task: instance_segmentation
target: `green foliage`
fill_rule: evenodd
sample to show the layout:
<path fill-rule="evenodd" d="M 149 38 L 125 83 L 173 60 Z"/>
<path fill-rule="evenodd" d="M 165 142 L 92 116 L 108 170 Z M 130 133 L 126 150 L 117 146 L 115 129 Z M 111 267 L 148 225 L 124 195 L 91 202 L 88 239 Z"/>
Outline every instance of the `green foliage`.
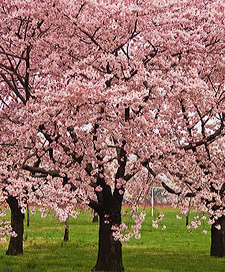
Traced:
<path fill-rule="evenodd" d="M 70 219 L 70 241 L 63 243 L 64 227 L 64 223 L 58 223 L 56 219 L 49 216 L 43 219 L 37 214 L 31 215 L 30 222 L 30 228 L 25 226 L 24 243 L 24 255 L 20 256 L 6 256 L 7 243 L 0 243 L 0 272 L 69 272 L 73 271 L 78 272 L 83 272 L 90 271 L 95 264 L 97 257 L 98 235 L 98 223 L 92 223 L 88 214 L 80 214 L 77 219 Z M 204 227 L 209 231 L 206 235 L 202 233 L 203 227 L 195 230 L 190 234 L 185 225 L 185 217 L 178 221 L 176 218 L 177 210 L 159 209 L 166 215 L 157 230 L 152 228 L 151 220 L 152 220 L 150 209 L 146 209 L 147 215 L 141 232 L 142 236 L 140 240 L 131 239 L 129 243 L 123 243 L 123 259 L 126 272 L 172 272 L 189 271 L 220 272 L 224 271 L 225 263 L 225 258 L 214 258 L 209 256 L 210 248 L 210 229 L 207 223 Z M 161 228 L 166 223 L 166 229 L 162 231 Z M 157 216 L 159 212 L 157 209 L 154 214 Z"/>

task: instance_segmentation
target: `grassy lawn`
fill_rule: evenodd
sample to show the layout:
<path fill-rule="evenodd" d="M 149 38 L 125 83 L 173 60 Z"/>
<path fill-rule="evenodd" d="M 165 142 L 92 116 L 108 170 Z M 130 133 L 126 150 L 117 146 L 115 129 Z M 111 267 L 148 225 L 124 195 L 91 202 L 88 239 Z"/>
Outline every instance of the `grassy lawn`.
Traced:
<path fill-rule="evenodd" d="M 0 272 L 68 272 L 72 271 L 81 272 L 90 271 L 95 264 L 97 256 L 98 230 L 98 224 L 90 222 L 90 214 L 80 214 L 77 219 L 70 219 L 70 241 L 66 243 L 63 242 L 64 228 L 64 223 L 57 224 L 57 220 L 49 216 L 41 220 L 40 214 L 30 215 L 30 227 L 25 226 L 24 245 L 24 255 L 18 256 L 6 256 L 7 243 L 0 243 Z M 178 221 L 176 218 L 177 211 L 168 209 L 158 208 L 155 213 L 156 215 L 161 211 L 166 214 L 161 225 L 166 224 L 167 227 L 163 232 L 160 227 L 157 230 L 152 228 L 150 210 L 146 209 L 147 215 L 142 230 L 142 236 L 140 240 L 131 239 L 131 241 L 123 244 L 123 261 L 126 272 L 132 272 L 136 271 L 145 272 L 170 272 L 191 271 L 220 272 L 225 271 L 225 258 L 214 258 L 209 256 L 210 248 L 210 231 L 206 235 L 202 233 L 203 225 L 198 230 L 194 230 L 191 235 L 185 227 L 185 217 Z M 210 230 L 206 223 L 205 229 Z"/>

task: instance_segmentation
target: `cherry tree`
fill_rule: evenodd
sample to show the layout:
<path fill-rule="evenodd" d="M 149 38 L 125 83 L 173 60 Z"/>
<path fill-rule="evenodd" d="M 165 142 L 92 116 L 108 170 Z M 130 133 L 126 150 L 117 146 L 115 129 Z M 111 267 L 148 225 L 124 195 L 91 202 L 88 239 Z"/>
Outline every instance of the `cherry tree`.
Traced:
<path fill-rule="evenodd" d="M 18 165 L 13 158 L 16 156 L 17 150 L 16 142 L 13 137 L 18 137 L 14 134 L 9 142 L 7 137 L 12 136 L 13 126 L 19 125 L 21 121 L 21 117 L 17 114 L 17 109 L 25 106 L 29 99 L 33 98 L 32 93 L 40 81 L 43 75 L 40 75 L 40 60 L 43 60 L 48 53 L 46 45 L 44 38 L 48 31 L 52 31 L 51 27 L 53 27 L 52 20 L 54 11 L 49 8 L 53 5 L 48 1 L 42 1 L 41 5 L 33 0 L 32 4 L 26 1 L 0 1 L 0 18 L 1 22 L 0 33 L 0 76 L 1 80 L 0 84 L 1 120 L 1 126 L 5 126 L 1 131 L 1 187 L 3 199 L 9 204 L 11 211 L 11 225 L 16 234 L 11 237 L 9 247 L 7 254 L 12 255 L 16 255 L 23 252 L 23 228 L 24 208 L 21 206 L 22 202 L 27 201 L 28 188 L 31 188 L 29 179 L 23 175 L 23 178 L 18 172 Z M 4 120 L 6 120 L 12 125 L 8 126 Z M 26 146 L 21 147 L 26 150 Z M 21 160 L 18 156 L 17 161 Z"/>
<path fill-rule="evenodd" d="M 132 236 L 139 238 L 140 224 L 144 218 L 144 214 L 134 218 L 133 232 L 122 237 L 119 230 L 127 228 L 121 223 L 121 207 L 125 190 L 136 199 L 155 182 L 162 182 L 158 177 L 163 173 L 174 182 L 176 190 L 180 184 L 184 190 L 175 192 L 180 195 L 188 194 L 187 189 L 191 190 L 192 196 L 210 213 L 216 205 L 209 205 L 207 194 L 213 193 L 210 187 L 212 181 L 222 186 L 223 164 L 218 169 L 214 166 L 220 152 L 218 146 L 224 133 L 223 92 L 223 77 L 224 31 L 224 5 L 218 1 L 167 1 L 159 3 L 155 1 L 142 2 L 136 1 L 77 1 L 75 6 L 73 2 L 66 1 L 43 1 L 41 5 L 34 6 L 24 1 L 20 1 L 11 8 L 10 1 L 3 1 L 3 13 L 7 5 L 10 16 L 4 23 L 12 22 L 13 30 L 2 40 L 3 48 L 2 55 L 2 102 L 5 106 L 1 138 L 2 148 L 10 162 L 1 161 L 7 175 L 17 174 L 28 180 L 27 193 L 32 199 L 34 188 L 42 182 L 41 193 L 45 197 L 46 205 L 55 209 L 63 219 L 67 214 L 54 203 L 62 205 L 76 204 L 78 201 L 91 207 L 97 212 L 100 218 L 98 259 L 93 271 L 123 271 L 121 240 L 127 240 Z M 32 45 L 29 49 L 29 61 L 18 58 L 18 47 L 23 54 L 23 45 Z M 8 178 L 14 189 L 18 186 L 14 179 Z M 34 81 L 26 86 L 25 79 L 29 77 Z M 12 38 L 15 48 L 7 46 Z M 223 202 L 220 202 L 219 209 L 223 212 Z M 204 198 L 197 192 L 205 193 Z M 223 217 L 221 212 L 216 220 Z M 169 191 L 173 190 L 164 184 Z M 206 173 L 209 166 L 210 174 Z M 6 27 L 6 31 L 12 30 Z"/>

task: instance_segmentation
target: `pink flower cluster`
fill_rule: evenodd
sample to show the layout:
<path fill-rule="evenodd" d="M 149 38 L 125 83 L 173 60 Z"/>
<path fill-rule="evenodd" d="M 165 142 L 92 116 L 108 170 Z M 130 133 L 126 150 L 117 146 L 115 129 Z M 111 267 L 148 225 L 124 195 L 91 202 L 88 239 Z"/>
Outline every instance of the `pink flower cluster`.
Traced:
<path fill-rule="evenodd" d="M 152 220 L 152 227 L 156 229 L 158 229 L 159 225 L 158 222 L 162 221 L 162 220 L 165 215 L 162 213 L 161 212 L 155 220 Z M 165 230 L 166 228 L 166 227 L 164 224 L 162 227 L 162 230 Z"/>
<path fill-rule="evenodd" d="M 141 227 L 146 215 L 146 213 L 142 212 L 141 212 L 139 216 L 135 214 L 132 216 L 134 220 L 135 224 L 131 226 L 132 230 L 133 231 L 129 231 L 128 229 L 129 229 L 127 225 L 124 223 L 120 224 L 120 226 L 119 227 L 114 225 L 113 227 L 112 225 L 113 236 L 115 240 L 124 241 L 129 241 L 131 237 L 135 236 L 135 239 L 140 239 L 141 235 L 139 231 L 140 231 Z M 125 233 L 123 236 L 122 232 L 126 232 L 128 231 L 128 233 Z"/>
<path fill-rule="evenodd" d="M 6 222 L 0 221 L 0 234 L 1 240 L 2 242 L 6 242 L 6 240 L 5 236 L 17 237 L 16 236 L 18 235 L 14 232 L 16 231 L 13 231 L 11 225 L 10 226 L 10 221 L 4 221 Z"/>

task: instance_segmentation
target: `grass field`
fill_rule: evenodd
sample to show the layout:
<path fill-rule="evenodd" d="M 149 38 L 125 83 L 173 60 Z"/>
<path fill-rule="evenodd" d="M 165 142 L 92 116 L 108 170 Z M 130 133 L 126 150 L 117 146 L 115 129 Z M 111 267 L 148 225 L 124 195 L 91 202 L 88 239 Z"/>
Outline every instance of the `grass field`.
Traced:
<path fill-rule="evenodd" d="M 95 264 L 97 256 L 98 230 L 98 223 L 91 223 L 90 214 L 80 214 L 77 219 L 70 219 L 70 241 L 66 243 L 62 241 L 64 233 L 63 223 L 57 224 L 57 219 L 53 219 L 49 216 L 42 220 L 38 213 L 30 216 L 30 227 L 25 226 L 24 243 L 24 255 L 18 256 L 6 256 L 7 243 L 0 243 L 0 272 L 72 272 L 70 271 L 82 272 L 90 271 Z M 155 212 L 156 216 L 159 211 L 166 213 L 162 223 L 168 227 L 163 231 L 160 229 L 153 229 L 151 225 L 152 218 L 150 214 L 150 209 L 146 209 L 147 215 L 141 232 L 142 236 L 140 240 L 130 239 L 132 240 L 123 244 L 123 261 L 126 272 L 132 272 L 136 271 L 145 272 L 174 272 L 189 271 L 220 272 L 225 271 L 225 258 L 218 258 L 210 257 L 210 238 L 209 225 L 204 227 L 209 232 L 206 235 L 202 233 L 203 227 L 202 227 L 190 234 L 185 226 L 185 219 L 177 220 L 176 217 L 177 211 L 168 209 L 158 208 Z"/>

